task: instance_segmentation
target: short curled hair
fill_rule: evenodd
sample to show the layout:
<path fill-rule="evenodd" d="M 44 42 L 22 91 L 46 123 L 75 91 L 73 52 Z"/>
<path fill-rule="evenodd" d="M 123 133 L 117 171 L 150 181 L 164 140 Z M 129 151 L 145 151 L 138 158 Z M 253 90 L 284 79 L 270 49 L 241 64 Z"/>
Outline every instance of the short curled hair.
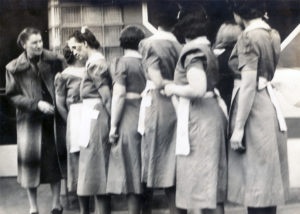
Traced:
<path fill-rule="evenodd" d="M 129 49 L 138 50 L 138 46 L 140 41 L 145 38 L 145 34 L 143 30 L 136 26 L 126 26 L 121 32 L 120 39 L 119 37 L 120 42 L 120 46 L 124 49 Z"/>
<path fill-rule="evenodd" d="M 202 6 L 198 5 L 193 6 L 195 7 L 181 8 L 178 19 L 180 19 L 179 20 L 175 27 L 175 31 L 180 34 L 179 36 L 183 38 L 194 39 L 200 36 L 207 36 L 208 33 L 209 19 L 205 10 Z"/>
<path fill-rule="evenodd" d="M 75 63 L 76 59 L 73 53 L 67 44 L 63 49 L 63 53 L 64 57 L 66 60 L 67 64 L 71 65 Z"/>
<path fill-rule="evenodd" d="M 75 38 L 78 42 L 82 43 L 87 42 L 88 46 L 93 49 L 99 49 L 101 47 L 99 42 L 96 38 L 94 34 L 88 29 L 87 28 L 83 28 L 82 31 L 77 30 L 68 38 Z"/>
<path fill-rule="evenodd" d="M 249 20 L 257 18 L 263 17 L 266 11 L 265 4 L 264 0 L 230 0 L 229 3 L 231 10 L 237 14 L 242 18 L 246 20 Z"/>
<path fill-rule="evenodd" d="M 23 46 L 31 35 L 36 34 L 40 34 L 41 36 L 41 31 L 35 28 L 31 27 L 27 27 L 21 31 L 18 36 L 17 41 L 18 46 L 23 49 Z"/>

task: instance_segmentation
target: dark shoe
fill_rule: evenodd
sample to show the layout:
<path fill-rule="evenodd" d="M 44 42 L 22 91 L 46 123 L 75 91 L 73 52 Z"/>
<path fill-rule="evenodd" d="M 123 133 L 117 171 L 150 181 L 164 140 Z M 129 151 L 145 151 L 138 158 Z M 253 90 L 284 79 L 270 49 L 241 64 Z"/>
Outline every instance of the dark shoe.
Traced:
<path fill-rule="evenodd" d="M 40 214 L 37 212 L 30 212 L 30 214 Z"/>
<path fill-rule="evenodd" d="M 60 208 L 62 209 L 58 209 L 56 208 L 51 211 L 51 214 L 62 214 L 63 212 L 63 207 Z"/>

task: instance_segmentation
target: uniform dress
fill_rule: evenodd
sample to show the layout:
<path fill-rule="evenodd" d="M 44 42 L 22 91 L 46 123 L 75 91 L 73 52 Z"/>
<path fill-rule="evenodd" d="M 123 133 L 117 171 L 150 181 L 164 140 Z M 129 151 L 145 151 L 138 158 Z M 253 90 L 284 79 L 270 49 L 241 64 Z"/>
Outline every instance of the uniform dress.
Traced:
<path fill-rule="evenodd" d="M 141 176 L 141 135 L 137 132 L 139 113 L 141 100 L 141 96 L 134 96 L 134 98 L 126 98 L 121 119 L 118 126 L 118 133 L 119 137 L 116 145 L 112 146 L 110 155 L 107 186 L 107 192 L 117 194 L 127 194 L 129 193 L 142 194 Z M 126 93 L 138 95 L 144 90 L 146 83 L 146 78 L 142 67 L 141 56 L 135 56 L 128 54 L 116 60 L 115 66 L 115 70 L 111 71 L 114 77 L 112 82 L 120 84 L 126 87 Z"/>
<path fill-rule="evenodd" d="M 257 84 L 253 103 L 249 103 L 251 109 L 244 128 L 244 137 L 243 141 L 246 147 L 245 153 L 239 153 L 229 149 L 228 190 L 228 200 L 234 202 L 242 204 L 249 207 L 260 207 L 275 206 L 280 204 L 284 204 L 287 198 L 289 185 L 289 177 L 288 173 L 286 132 L 280 130 L 278 119 L 275 108 L 270 98 L 269 92 L 266 87 L 261 87 L 260 78 L 271 82 L 274 74 L 280 51 L 280 38 L 278 32 L 271 29 L 266 23 L 262 23 L 248 26 L 239 38 L 232 54 L 230 63 L 234 70 L 242 71 L 245 66 L 249 70 L 257 71 Z M 236 113 L 238 106 L 238 102 L 239 92 L 236 92 L 230 112 L 230 133 L 232 132 L 236 121 Z"/>
<path fill-rule="evenodd" d="M 148 96 L 150 95 L 145 112 L 145 130 L 142 139 L 142 181 L 146 183 L 148 187 L 161 188 L 171 187 L 175 185 L 175 140 L 176 118 L 176 114 L 170 98 L 165 96 L 160 93 L 160 89 L 153 89 L 153 88 L 148 91 Z M 147 74 L 147 68 L 151 66 L 157 66 L 160 70 L 162 77 L 168 80 L 173 80 L 174 72 L 181 48 L 181 46 L 178 42 L 173 34 L 165 32 L 160 32 L 140 42 L 139 50 L 143 57 L 143 65 Z M 147 77 L 148 82 L 151 80 Z"/>
<path fill-rule="evenodd" d="M 109 115 L 102 102 L 98 91 L 101 90 L 101 86 L 109 85 L 109 76 L 107 63 L 103 55 L 99 53 L 94 53 L 88 60 L 86 64 L 86 70 L 84 73 L 80 89 L 80 94 L 83 101 L 82 120 L 80 132 L 82 136 L 88 135 L 87 142 L 80 142 L 83 143 L 87 143 L 80 149 L 79 170 L 77 193 L 80 196 L 97 195 L 106 194 L 106 187 L 108 163 L 110 148 L 108 141 L 109 131 Z"/>
<path fill-rule="evenodd" d="M 67 126 L 66 138 L 68 159 L 67 162 L 67 186 L 69 191 L 72 192 L 77 190 L 78 172 L 79 151 L 75 152 L 71 152 L 71 143 L 72 135 L 76 134 L 80 129 L 80 124 L 81 114 L 80 109 L 77 108 L 81 106 L 82 101 L 80 97 L 80 85 L 85 68 L 83 67 L 75 67 L 71 66 L 67 68 L 61 73 L 58 73 L 55 78 L 56 97 L 57 96 L 63 97 L 65 101 L 65 105 L 68 111 Z"/>
<path fill-rule="evenodd" d="M 54 86 L 54 75 L 62 70 L 62 59 L 55 54 L 43 49 L 42 55 L 37 58 L 29 59 L 24 51 L 18 58 L 10 62 L 6 67 L 6 94 L 16 108 L 17 130 L 18 160 L 18 182 L 25 188 L 33 188 L 38 187 L 40 183 L 51 183 L 60 181 L 62 177 L 62 164 L 60 157 L 63 156 L 63 151 L 59 150 L 57 131 L 57 112 L 53 115 L 46 115 L 38 110 L 38 101 L 43 100 L 55 105 Z"/>
<path fill-rule="evenodd" d="M 227 170 L 225 134 L 226 136 L 226 118 L 218 103 L 216 98 L 213 94 L 213 90 L 217 83 L 218 79 L 218 70 L 217 59 L 213 54 L 208 40 L 204 37 L 200 37 L 191 41 L 184 46 L 180 56 L 178 64 L 176 68 L 174 80 L 177 85 L 188 85 L 187 72 L 190 66 L 195 66 L 199 63 L 203 64 L 207 79 L 207 91 L 204 97 L 191 99 L 190 101 L 188 119 L 188 132 L 190 151 L 188 155 L 177 155 L 176 186 L 176 206 L 183 209 L 216 208 L 217 202 L 224 202 L 226 197 Z M 178 110 L 178 114 L 183 113 Z M 205 96 L 211 94 L 213 96 Z"/>

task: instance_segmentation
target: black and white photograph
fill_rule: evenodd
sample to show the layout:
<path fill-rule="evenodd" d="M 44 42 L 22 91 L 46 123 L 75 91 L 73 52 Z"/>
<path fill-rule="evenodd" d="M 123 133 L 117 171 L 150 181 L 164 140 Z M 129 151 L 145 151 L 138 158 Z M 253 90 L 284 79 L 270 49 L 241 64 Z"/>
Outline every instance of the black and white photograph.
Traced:
<path fill-rule="evenodd" d="M 0 0 L 0 214 L 300 214 L 300 0 Z"/>

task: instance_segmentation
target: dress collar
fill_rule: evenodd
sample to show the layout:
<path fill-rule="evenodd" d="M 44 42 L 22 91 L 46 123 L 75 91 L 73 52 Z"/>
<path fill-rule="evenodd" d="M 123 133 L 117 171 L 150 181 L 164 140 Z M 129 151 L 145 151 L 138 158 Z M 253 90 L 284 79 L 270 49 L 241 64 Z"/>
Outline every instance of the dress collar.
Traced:
<path fill-rule="evenodd" d="M 259 18 L 260 19 L 255 19 L 250 21 L 249 25 L 245 28 L 244 32 L 248 32 L 255 29 L 264 29 L 268 30 L 272 28 L 266 23 L 266 22 Z"/>
<path fill-rule="evenodd" d="M 98 52 L 96 52 L 92 54 L 88 59 L 86 63 L 87 66 L 92 62 L 99 60 L 104 60 L 105 58 L 102 53 Z"/>
<path fill-rule="evenodd" d="M 175 42 L 177 42 L 177 40 L 175 36 L 170 32 L 165 31 L 161 30 L 158 30 L 154 35 L 149 38 L 154 39 L 158 39 L 167 40 Z"/>
<path fill-rule="evenodd" d="M 142 58 L 142 56 L 139 52 L 134 50 L 128 50 L 130 49 L 126 50 L 125 51 L 124 57 L 129 57 L 138 58 Z"/>

